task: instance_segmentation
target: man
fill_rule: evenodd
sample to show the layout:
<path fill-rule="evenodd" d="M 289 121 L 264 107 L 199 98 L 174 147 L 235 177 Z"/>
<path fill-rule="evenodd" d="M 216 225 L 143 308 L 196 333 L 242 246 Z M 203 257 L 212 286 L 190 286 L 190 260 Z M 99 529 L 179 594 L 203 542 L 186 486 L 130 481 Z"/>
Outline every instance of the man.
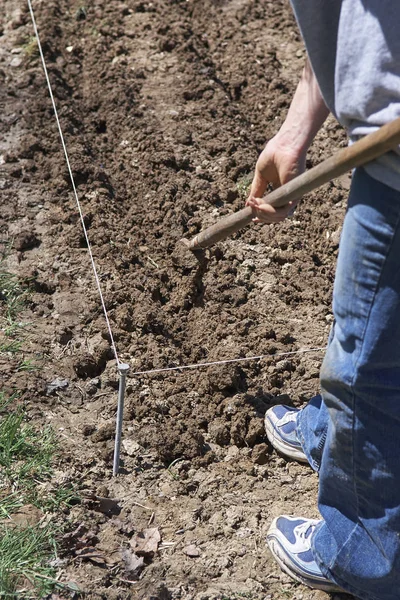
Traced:
<path fill-rule="evenodd" d="M 281 567 L 295 579 L 313 588 L 329 591 L 344 590 L 364 600 L 397 600 L 400 596 L 400 151 L 389 153 L 354 172 L 341 238 L 333 296 L 334 323 L 320 375 L 321 394 L 314 398 L 300 411 L 291 407 L 275 406 L 266 413 L 266 432 L 273 446 L 287 457 L 309 463 L 319 474 L 318 504 L 322 520 L 282 516 L 273 521 L 267 536 L 268 545 Z M 277 135 L 269 141 L 259 158 L 248 202 L 260 222 L 273 223 L 281 222 L 294 208 L 293 202 L 277 210 L 261 202 L 268 185 L 279 186 L 304 170 L 307 149 L 330 110 L 346 128 L 352 142 L 400 115 L 400 3 L 391 0 L 291 0 L 305 42 L 309 58 L 285 121 Z"/>

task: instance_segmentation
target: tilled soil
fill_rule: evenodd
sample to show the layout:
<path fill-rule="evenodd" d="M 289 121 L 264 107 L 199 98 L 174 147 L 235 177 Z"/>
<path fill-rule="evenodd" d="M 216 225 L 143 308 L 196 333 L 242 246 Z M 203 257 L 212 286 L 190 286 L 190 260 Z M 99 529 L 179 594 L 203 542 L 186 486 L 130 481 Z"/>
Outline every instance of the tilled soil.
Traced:
<path fill-rule="evenodd" d="M 76 582 L 88 598 L 121 599 L 322 599 L 328 596 L 297 585 L 281 573 L 265 546 L 265 535 L 272 518 L 282 512 L 316 517 L 317 476 L 306 466 L 284 461 L 271 449 L 264 436 L 263 415 L 272 404 L 284 402 L 299 406 L 318 391 L 318 375 L 323 352 L 301 352 L 325 346 L 332 317 L 330 306 L 337 249 L 349 180 L 348 175 L 307 196 L 290 219 L 276 227 L 254 225 L 196 257 L 179 242 L 243 206 L 252 169 L 265 141 L 277 131 L 285 115 L 304 62 L 304 50 L 287 0 L 208 0 L 96 0 L 87 6 L 64 0 L 34 1 L 35 13 L 86 226 L 120 360 L 130 364 L 124 420 L 121 476 L 111 479 L 118 374 L 39 57 L 31 38 L 33 29 L 27 9 L 14 0 L 6 0 L 0 23 L 0 132 L 1 239 L 8 248 L 6 267 L 29 281 L 32 292 L 24 320 L 24 356 L 41 367 L 36 371 L 16 371 L 16 358 L 1 356 L 1 375 L 6 391 L 19 390 L 32 422 L 51 424 L 59 435 L 62 452 L 54 484 L 74 483 L 80 491 L 82 502 L 65 512 L 68 530 L 60 556 L 60 580 Z M 329 119 L 309 154 L 309 168 L 346 143 L 342 131 Z M 128 554 L 139 532 L 153 527 L 162 535 L 156 554 L 146 553 L 143 565 L 134 570 Z M 264 354 L 266 358 L 180 371 L 133 375 L 140 371 L 239 358 Z M 97 559 L 78 551 L 84 547 L 95 548 Z"/>

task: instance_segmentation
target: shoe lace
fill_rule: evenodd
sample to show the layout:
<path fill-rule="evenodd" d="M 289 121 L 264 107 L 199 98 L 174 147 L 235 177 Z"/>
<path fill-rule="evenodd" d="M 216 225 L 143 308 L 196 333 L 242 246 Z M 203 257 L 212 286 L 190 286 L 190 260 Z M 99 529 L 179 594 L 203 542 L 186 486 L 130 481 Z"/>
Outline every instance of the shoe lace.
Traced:
<path fill-rule="evenodd" d="M 310 545 L 311 538 L 314 531 L 319 521 L 315 520 L 308 520 L 303 523 L 299 525 L 295 528 L 296 537 L 297 537 L 306 545 Z"/>

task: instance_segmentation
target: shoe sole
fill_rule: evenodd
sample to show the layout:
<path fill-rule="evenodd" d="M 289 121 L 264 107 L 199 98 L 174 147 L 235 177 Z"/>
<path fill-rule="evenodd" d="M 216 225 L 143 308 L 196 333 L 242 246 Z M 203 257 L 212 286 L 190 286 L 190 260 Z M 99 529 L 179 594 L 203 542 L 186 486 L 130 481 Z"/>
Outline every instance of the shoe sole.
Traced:
<path fill-rule="evenodd" d="M 312 579 L 312 575 L 308 578 L 300 574 L 287 565 L 285 561 L 288 557 L 287 553 L 285 552 L 277 538 L 272 536 L 267 538 L 267 544 L 274 558 L 279 565 L 281 569 L 293 579 L 306 586 L 312 589 L 317 589 L 328 593 L 337 592 L 346 593 L 344 590 L 332 582 L 327 581 L 323 581 L 316 579 Z"/>
<path fill-rule="evenodd" d="M 272 446 L 277 450 L 283 455 L 288 458 L 290 458 L 303 463 L 309 463 L 308 459 L 302 450 L 294 447 L 283 441 L 277 432 L 272 423 L 267 415 L 265 417 L 264 424 L 267 437 Z"/>

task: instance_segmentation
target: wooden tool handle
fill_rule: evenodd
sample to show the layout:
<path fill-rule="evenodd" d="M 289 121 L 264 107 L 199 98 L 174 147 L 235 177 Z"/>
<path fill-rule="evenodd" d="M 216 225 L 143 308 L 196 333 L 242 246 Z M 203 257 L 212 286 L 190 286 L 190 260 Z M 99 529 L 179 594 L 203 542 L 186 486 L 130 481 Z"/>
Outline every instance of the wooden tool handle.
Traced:
<path fill-rule="evenodd" d="M 400 118 L 382 126 L 379 130 L 364 137 L 350 146 L 342 149 L 326 160 L 273 191 L 265 197 L 265 202 L 275 207 L 283 206 L 290 201 L 298 199 L 305 194 L 354 168 L 369 162 L 400 144 Z M 185 242 L 189 249 L 194 250 L 209 247 L 249 224 L 254 217 L 251 207 L 247 207 L 224 218 L 198 234 L 191 240 Z"/>

